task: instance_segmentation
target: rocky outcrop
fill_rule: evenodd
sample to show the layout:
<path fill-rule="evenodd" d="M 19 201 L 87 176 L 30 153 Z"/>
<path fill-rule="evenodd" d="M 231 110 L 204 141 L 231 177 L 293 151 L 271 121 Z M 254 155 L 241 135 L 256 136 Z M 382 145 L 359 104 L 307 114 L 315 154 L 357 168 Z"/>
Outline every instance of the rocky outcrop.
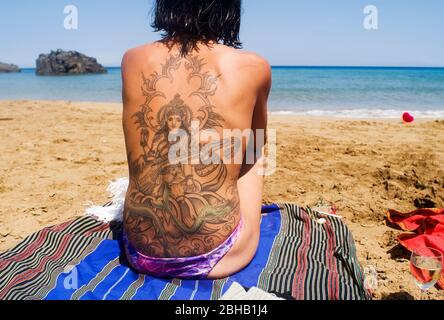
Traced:
<path fill-rule="evenodd" d="M 20 68 L 16 65 L 12 64 L 1 63 L 0 61 L 0 73 L 8 73 L 17 72 L 21 72 Z"/>
<path fill-rule="evenodd" d="M 36 61 L 36 75 L 66 75 L 89 74 L 100 74 L 108 72 L 101 64 L 99 64 L 95 58 L 89 57 L 76 51 L 64 51 L 60 49 L 47 54 L 41 54 Z"/>

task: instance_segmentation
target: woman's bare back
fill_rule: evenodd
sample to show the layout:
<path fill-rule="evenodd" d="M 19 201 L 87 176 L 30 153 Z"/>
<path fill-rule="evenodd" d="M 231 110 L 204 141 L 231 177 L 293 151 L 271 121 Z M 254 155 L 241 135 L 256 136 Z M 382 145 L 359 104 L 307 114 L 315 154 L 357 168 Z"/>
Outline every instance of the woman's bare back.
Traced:
<path fill-rule="evenodd" d="M 162 43 L 155 43 L 131 50 L 126 54 L 122 65 L 124 110 L 123 120 L 130 173 L 130 184 L 125 205 L 124 228 L 130 242 L 141 253 L 147 256 L 161 258 L 193 257 L 207 253 L 221 245 L 234 232 L 242 217 L 247 225 L 235 247 L 242 246 L 241 241 L 248 232 L 253 232 L 252 214 L 244 211 L 252 211 L 242 199 L 238 184 L 245 166 L 243 162 L 248 139 L 236 139 L 229 130 L 245 131 L 254 127 L 260 80 L 251 78 L 257 72 L 260 59 L 220 45 L 209 47 L 202 45 L 199 51 L 194 51 L 184 57 L 174 48 L 170 48 Z"/>

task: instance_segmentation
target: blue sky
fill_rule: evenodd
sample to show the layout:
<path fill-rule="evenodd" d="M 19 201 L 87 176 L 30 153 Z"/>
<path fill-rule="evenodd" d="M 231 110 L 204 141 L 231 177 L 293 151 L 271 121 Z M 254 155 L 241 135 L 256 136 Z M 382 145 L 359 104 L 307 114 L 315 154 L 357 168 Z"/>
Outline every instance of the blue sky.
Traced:
<path fill-rule="evenodd" d="M 444 0 L 253 0 L 244 0 L 243 26 L 241 35 L 245 50 L 255 51 L 264 56 L 274 65 L 335 65 L 348 66 L 352 65 L 381 66 L 444 66 Z M 15 0 L 0 2 L 0 61 L 17 64 L 23 67 L 33 67 L 38 54 L 48 52 L 52 49 L 76 50 L 95 57 L 106 66 L 118 66 L 125 49 L 156 40 L 160 37 L 152 31 L 149 25 L 152 0 Z M 364 14 L 363 10 L 366 5 L 375 5 L 379 11 L 379 29 L 370 31 L 363 27 Z M 79 9 L 79 30 L 64 30 L 64 7 L 71 4 Z"/>

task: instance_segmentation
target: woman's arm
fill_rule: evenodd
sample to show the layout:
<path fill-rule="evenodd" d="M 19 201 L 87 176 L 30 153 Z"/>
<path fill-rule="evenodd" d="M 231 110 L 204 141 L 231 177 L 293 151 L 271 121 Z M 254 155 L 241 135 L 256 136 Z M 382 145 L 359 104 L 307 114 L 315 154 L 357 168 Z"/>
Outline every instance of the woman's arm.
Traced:
<path fill-rule="evenodd" d="M 267 104 L 272 82 L 271 77 L 271 69 L 269 65 L 266 61 L 262 61 L 258 67 L 259 81 L 259 86 L 256 104 L 253 112 L 252 127 L 254 134 L 254 141 L 249 142 L 255 144 L 254 150 L 260 149 L 260 157 L 255 157 L 255 164 L 244 164 L 241 169 L 240 177 L 237 184 L 240 197 L 240 209 L 244 219 L 248 219 L 252 223 L 259 227 L 261 209 L 263 198 L 264 177 L 262 174 L 265 163 L 264 158 L 264 146 L 256 145 L 256 140 L 266 142 L 266 138 L 268 118 L 268 113 Z M 263 140 L 258 136 L 264 134 L 266 135 Z"/>

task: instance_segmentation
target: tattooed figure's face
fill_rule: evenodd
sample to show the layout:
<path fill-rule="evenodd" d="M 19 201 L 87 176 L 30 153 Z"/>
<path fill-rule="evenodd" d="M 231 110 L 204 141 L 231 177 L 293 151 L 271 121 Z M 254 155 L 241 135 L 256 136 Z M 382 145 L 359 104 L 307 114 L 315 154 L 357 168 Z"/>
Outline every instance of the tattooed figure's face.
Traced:
<path fill-rule="evenodd" d="M 182 126 L 182 120 L 179 114 L 171 114 L 167 119 L 167 125 L 170 133 L 177 133 L 180 128 L 181 130 Z"/>

